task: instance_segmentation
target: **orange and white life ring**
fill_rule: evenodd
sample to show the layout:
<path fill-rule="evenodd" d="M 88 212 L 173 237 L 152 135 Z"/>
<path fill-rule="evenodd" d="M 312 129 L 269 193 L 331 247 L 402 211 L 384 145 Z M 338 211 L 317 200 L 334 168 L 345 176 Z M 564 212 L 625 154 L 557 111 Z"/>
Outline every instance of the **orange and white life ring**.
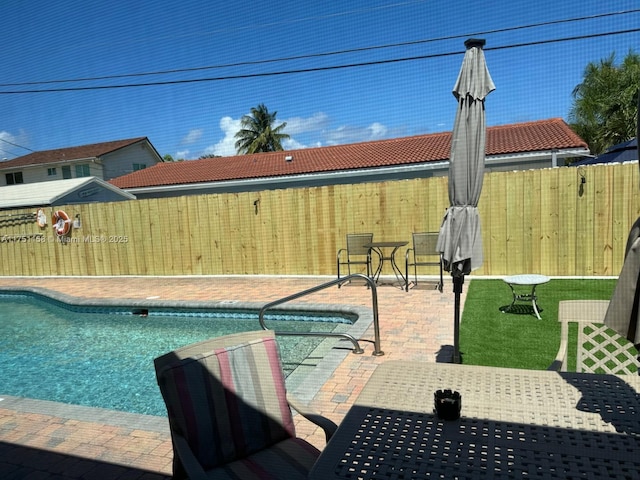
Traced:
<path fill-rule="evenodd" d="M 37 210 L 36 219 L 38 225 L 40 228 L 44 228 L 47 224 L 47 217 L 43 209 L 41 208 Z"/>
<path fill-rule="evenodd" d="M 54 230 L 58 236 L 63 236 L 67 235 L 70 231 L 72 223 L 69 217 L 65 212 L 61 210 L 56 210 L 52 215 L 52 222 Z"/>

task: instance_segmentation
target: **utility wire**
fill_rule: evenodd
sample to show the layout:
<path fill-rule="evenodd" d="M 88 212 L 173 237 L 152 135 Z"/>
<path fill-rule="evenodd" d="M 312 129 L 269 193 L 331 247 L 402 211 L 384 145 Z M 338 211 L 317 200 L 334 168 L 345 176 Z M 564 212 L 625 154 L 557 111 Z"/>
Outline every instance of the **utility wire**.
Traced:
<path fill-rule="evenodd" d="M 255 73 L 202 78 L 125 84 L 77 87 L 66 87 L 46 89 L 7 91 L 0 91 L 0 95 L 84 91 L 153 86 L 208 82 L 266 77 L 335 70 L 350 68 L 370 66 L 421 60 L 464 54 L 464 50 L 458 51 L 390 59 L 321 67 L 315 67 L 269 72 Z M 502 50 L 573 41 L 640 32 L 640 28 L 631 29 L 551 39 L 485 48 L 484 51 Z"/>
<path fill-rule="evenodd" d="M 8 155 L 15 156 L 13 157 L 17 157 L 20 155 L 14 154 L 14 153 L 4 149 L 0 148 L 0 152 L 2 152 Z M 6 159 L 0 159 L 0 163 L 5 160 Z"/>
<path fill-rule="evenodd" d="M 33 152 L 35 151 L 31 149 L 12 142 L 2 138 L 0 138 L 0 141 L 4 142 L 13 146 L 21 148 L 27 150 L 31 152 Z M 11 152 L 7 152 L 5 153 L 9 153 Z"/>
<path fill-rule="evenodd" d="M 0 87 L 6 87 L 40 85 L 117 79 L 191 72 L 218 69 L 274 63 L 333 56 L 354 53 L 416 45 L 471 37 L 488 35 L 561 24 L 577 22 L 615 16 L 640 13 L 640 9 L 635 9 L 556 20 L 490 30 L 434 38 L 389 44 L 355 48 L 335 51 L 284 57 L 272 59 L 239 62 L 208 66 L 137 73 L 55 80 L 14 83 L 1 83 Z"/>

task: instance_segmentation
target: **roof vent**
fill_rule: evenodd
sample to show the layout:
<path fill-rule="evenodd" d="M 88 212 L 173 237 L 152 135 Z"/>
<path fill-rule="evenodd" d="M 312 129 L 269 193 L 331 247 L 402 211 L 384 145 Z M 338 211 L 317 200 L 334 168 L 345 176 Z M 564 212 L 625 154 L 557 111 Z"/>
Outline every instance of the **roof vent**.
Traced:
<path fill-rule="evenodd" d="M 293 157 L 292 155 L 289 155 L 285 156 L 285 161 L 287 162 L 291 162 L 293 161 Z"/>

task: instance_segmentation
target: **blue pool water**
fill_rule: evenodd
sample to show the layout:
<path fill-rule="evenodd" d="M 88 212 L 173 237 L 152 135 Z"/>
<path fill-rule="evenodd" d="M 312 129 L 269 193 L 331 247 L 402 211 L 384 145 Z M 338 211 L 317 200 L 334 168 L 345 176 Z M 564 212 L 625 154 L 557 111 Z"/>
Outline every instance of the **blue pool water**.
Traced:
<path fill-rule="evenodd" d="M 231 333 L 260 329 L 256 312 L 184 310 L 149 311 L 147 317 L 132 313 L 131 309 L 119 312 L 97 313 L 70 310 L 50 301 L 29 295 L 0 295 L 0 394 L 39 399 L 154 415 L 166 415 L 166 411 L 156 383 L 153 359 L 161 354 L 198 341 Z M 265 316 L 269 328 L 286 331 L 346 331 L 352 324 L 351 320 L 336 316 L 331 317 L 308 315 L 277 314 Z M 322 338 L 286 336 L 277 338 L 286 375 L 300 363 L 322 342 Z"/>

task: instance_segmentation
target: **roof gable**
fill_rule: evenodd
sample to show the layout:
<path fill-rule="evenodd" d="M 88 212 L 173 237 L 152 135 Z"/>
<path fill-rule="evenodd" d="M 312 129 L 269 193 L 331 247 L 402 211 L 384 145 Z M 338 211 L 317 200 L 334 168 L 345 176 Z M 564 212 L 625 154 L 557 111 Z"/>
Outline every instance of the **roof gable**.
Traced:
<path fill-rule="evenodd" d="M 79 146 L 33 152 L 27 155 L 14 159 L 0 163 L 0 169 L 14 168 L 37 165 L 45 165 L 51 163 L 55 163 L 92 158 L 96 158 L 142 141 L 148 141 L 147 137 L 138 137 L 136 138 L 112 141 Z"/>
<path fill-rule="evenodd" d="M 13 185 L 2 187 L 2 196 L 0 196 L 0 209 L 17 208 L 33 206 L 42 206 L 78 203 L 86 203 L 94 201 L 110 201 L 135 199 L 136 197 L 130 193 L 119 189 L 113 185 L 96 177 L 82 177 L 78 178 L 50 181 L 37 183 Z"/>
<path fill-rule="evenodd" d="M 263 153 L 258 154 L 163 163 L 111 180 L 113 184 L 121 188 L 130 188 L 198 183 L 318 173 L 447 161 L 450 153 L 451 131 L 408 137 L 343 145 Z M 554 149 L 587 148 L 587 144 L 560 118 L 541 121 L 487 128 L 487 155 L 513 154 Z"/>

